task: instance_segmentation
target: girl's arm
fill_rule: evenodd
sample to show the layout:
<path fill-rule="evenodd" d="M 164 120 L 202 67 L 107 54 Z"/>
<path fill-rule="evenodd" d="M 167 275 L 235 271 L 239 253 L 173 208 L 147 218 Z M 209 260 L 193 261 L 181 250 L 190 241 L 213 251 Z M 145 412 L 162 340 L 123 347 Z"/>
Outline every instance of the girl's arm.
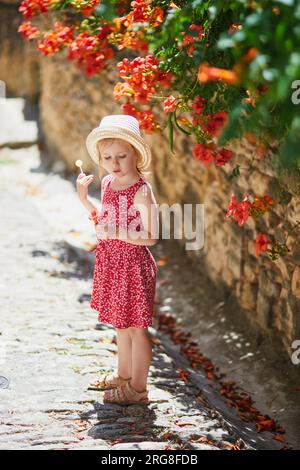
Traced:
<path fill-rule="evenodd" d="M 98 212 L 98 208 L 94 205 L 89 196 L 88 195 L 84 198 L 80 198 L 80 199 L 82 203 L 86 208 L 89 212 L 93 212 L 94 211 Z"/>
<path fill-rule="evenodd" d="M 152 246 L 156 244 L 159 238 L 159 213 L 157 204 L 150 185 L 148 183 L 147 186 L 143 185 L 136 193 L 134 199 L 134 207 L 139 210 L 144 230 L 139 231 L 135 231 L 117 228 L 115 238 L 122 240 L 135 245 L 139 245 Z"/>
<path fill-rule="evenodd" d="M 93 175 L 89 175 L 87 176 L 83 173 L 84 174 L 79 174 L 76 183 L 78 195 L 80 200 L 89 212 L 93 212 L 94 211 L 98 212 L 98 208 L 92 201 L 88 195 L 88 188 L 89 184 L 93 181 Z M 103 197 L 103 193 L 104 179 L 107 177 L 103 177 L 101 181 L 101 205 L 102 207 Z"/>

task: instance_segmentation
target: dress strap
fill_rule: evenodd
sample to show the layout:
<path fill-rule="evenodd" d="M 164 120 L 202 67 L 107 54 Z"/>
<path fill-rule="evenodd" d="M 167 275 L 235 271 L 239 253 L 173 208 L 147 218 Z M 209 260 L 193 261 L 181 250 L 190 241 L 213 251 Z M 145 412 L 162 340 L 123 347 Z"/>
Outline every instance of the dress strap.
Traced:
<path fill-rule="evenodd" d="M 151 185 L 151 184 L 142 177 L 141 177 L 139 181 L 135 184 L 137 184 L 136 190 L 137 190 L 142 186 L 144 186 L 143 191 L 145 191 L 145 194 L 149 193 L 147 192 L 152 190 Z"/>
<path fill-rule="evenodd" d="M 122 189 L 118 190 L 111 190 L 112 193 L 117 193 L 115 194 L 124 193 L 130 193 L 134 192 L 141 186 L 146 183 L 142 177 L 141 175 L 139 179 L 136 183 L 135 183 L 127 188 Z M 108 179 L 107 185 L 110 189 L 111 182 L 112 182 L 114 178 L 113 175 L 109 175 L 112 177 Z"/>
<path fill-rule="evenodd" d="M 103 190 L 104 192 L 112 179 L 113 175 L 109 175 L 111 174 L 107 175 L 103 178 Z"/>

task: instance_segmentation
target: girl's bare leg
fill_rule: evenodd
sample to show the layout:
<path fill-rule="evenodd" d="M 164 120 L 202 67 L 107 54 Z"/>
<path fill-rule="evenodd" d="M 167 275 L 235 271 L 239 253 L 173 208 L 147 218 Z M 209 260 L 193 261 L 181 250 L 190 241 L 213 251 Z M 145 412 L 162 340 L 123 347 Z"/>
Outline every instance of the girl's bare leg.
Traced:
<path fill-rule="evenodd" d="M 147 389 L 147 381 L 149 370 L 151 364 L 152 358 L 152 345 L 149 332 L 147 328 L 137 328 L 131 327 L 130 331 L 132 342 L 132 376 L 131 385 L 136 391 L 141 392 Z"/>
<path fill-rule="evenodd" d="M 117 335 L 118 359 L 118 375 L 123 378 L 132 378 L 132 341 L 130 332 L 128 327 L 124 329 L 116 329 Z"/>

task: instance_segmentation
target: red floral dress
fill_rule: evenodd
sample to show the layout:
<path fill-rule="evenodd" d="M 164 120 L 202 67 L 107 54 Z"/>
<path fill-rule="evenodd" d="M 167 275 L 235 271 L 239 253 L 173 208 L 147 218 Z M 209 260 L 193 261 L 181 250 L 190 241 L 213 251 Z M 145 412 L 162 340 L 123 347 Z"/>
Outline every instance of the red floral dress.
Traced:
<path fill-rule="evenodd" d="M 157 266 L 153 256 L 147 246 L 137 245 L 116 239 L 100 240 L 97 245 L 93 279 L 93 286 L 90 304 L 91 308 L 98 311 L 98 321 L 111 324 L 116 328 L 125 328 L 132 327 L 145 328 L 152 325 L 152 321 L 156 284 Z M 142 177 L 134 184 L 127 189 L 114 191 L 110 188 L 110 184 L 113 179 L 113 175 L 109 175 L 104 181 L 102 206 L 99 219 L 99 223 L 114 225 L 139 231 L 143 229 L 139 211 L 134 208 L 133 201 L 136 191 L 143 185 L 150 185 Z M 105 205 L 111 204 L 110 208 Z"/>

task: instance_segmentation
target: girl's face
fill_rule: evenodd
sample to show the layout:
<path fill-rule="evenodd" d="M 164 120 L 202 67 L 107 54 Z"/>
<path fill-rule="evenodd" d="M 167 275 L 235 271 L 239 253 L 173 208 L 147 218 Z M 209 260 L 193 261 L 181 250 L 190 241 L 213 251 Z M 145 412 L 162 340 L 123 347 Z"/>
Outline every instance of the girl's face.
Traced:
<path fill-rule="evenodd" d="M 119 177 L 122 177 L 129 174 L 133 174 L 137 172 L 136 166 L 138 155 L 134 148 L 127 142 L 121 139 L 114 138 L 116 139 L 111 139 L 99 141 L 98 146 L 100 157 L 100 165 L 109 173 Z"/>

